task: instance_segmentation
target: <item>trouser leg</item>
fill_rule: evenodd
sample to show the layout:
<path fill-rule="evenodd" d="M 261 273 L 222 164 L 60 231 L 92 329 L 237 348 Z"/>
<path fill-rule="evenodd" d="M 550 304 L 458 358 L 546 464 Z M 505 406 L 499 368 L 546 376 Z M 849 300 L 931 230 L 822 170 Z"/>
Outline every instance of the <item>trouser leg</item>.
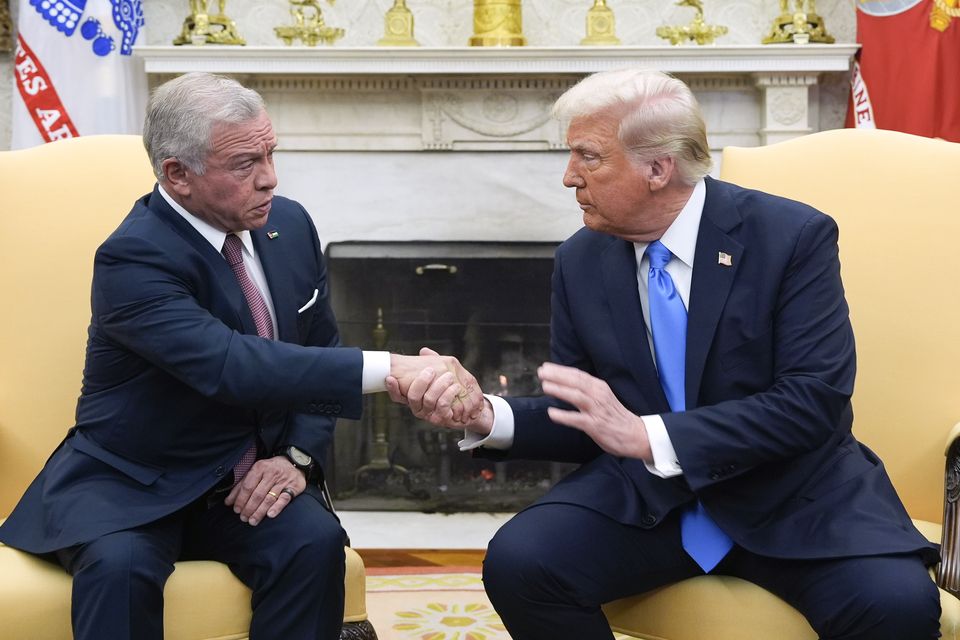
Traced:
<path fill-rule="evenodd" d="M 669 518 L 655 529 L 646 530 L 624 525 L 591 510 L 567 504 L 541 504 L 521 512 L 500 529 L 489 545 L 483 568 L 485 588 L 513 640 L 608 640 L 613 637 L 600 604 L 703 573 L 682 549 L 677 516 Z"/>
<path fill-rule="evenodd" d="M 112 533 L 87 543 L 56 552 L 57 559 L 73 577 L 71 615 L 75 640 L 163 640 L 163 590 L 180 550 L 179 526 L 175 519 L 169 518 L 138 528 Z"/>
<path fill-rule="evenodd" d="M 754 555 L 738 548 L 718 568 L 721 572 L 736 575 L 757 584 L 778 595 L 804 615 L 821 638 L 832 640 L 925 640 L 939 637 L 940 600 L 939 592 L 918 555 L 910 554 L 819 560 L 779 560 Z"/>
<path fill-rule="evenodd" d="M 294 638 L 308 640 L 336 640 L 339 636 L 344 610 L 345 534 L 337 519 L 309 493 L 296 497 L 275 519 L 266 518 L 255 527 L 243 523 L 232 510 L 221 505 L 206 509 L 191 520 L 187 555 L 214 559 L 226 563 L 234 574 L 253 591 L 250 640 L 272 640 L 278 638 Z"/>

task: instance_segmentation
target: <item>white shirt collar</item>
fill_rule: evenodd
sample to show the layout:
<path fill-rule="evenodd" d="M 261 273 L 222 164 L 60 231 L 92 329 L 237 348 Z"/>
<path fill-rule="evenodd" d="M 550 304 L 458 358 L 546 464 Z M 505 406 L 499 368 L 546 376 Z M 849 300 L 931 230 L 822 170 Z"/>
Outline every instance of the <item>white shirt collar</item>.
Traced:
<path fill-rule="evenodd" d="M 178 203 L 158 183 L 158 191 L 168 204 L 214 247 L 218 253 L 222 252 L 223 246 L 227 233 L 215 228 L 204 220 L 190 213 Z M 248 229 L 235 233 L 240 239 L 247 253 L 251 256 L 255 256 L 251 235 Z"/>
<path fill-rule="evenodd" d="M 693 267 L 699 228 L 705 202 L 706 192 L 705 180 L 701 179 L 696 184 L 690 197 L 676 218 L 660 239 L 661 243 L 679 260 L 692 269 Z M 649 243 L 635 243 L 638 257 L 642 257 Z"/>

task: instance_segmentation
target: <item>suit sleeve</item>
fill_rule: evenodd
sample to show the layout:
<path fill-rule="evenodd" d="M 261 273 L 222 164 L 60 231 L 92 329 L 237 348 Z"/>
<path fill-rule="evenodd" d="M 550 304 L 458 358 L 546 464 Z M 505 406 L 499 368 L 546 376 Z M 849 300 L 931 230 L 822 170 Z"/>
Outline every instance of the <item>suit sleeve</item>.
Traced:
<path fill-rule="evenodd" d="M 772 322 L 772 384 L 764 391 L 679 413 L 665 414 L 663 418 L 689 485 L 695 490 L 743 474 L 758 465 L 799 456 L 814 450 L 833 439 L 839 441 L 847 435 L 851 421 L 849 414 L 856 367 L 854 341 L 840 275 L 836 223 L 826 215 L 818 214 L 810 218 L 800 231 L 780 284 Z"/>
<path fill-rule="evenodd" d="M 331 348 L 335 335 L 326 335 L 326 346 L 302 346 L 245 335 L 227 326 L 198 301 L 219 299 L 208 290 L 218 284 L 203 281 L 189 262 L 201 258 L 189 256 L 177 265 L 162 247 L 134 233 L 113 236 L 96 253 L 92 296 L 93 320 L 103 335 L 203 395 L 229 405 L 261 409 L 311 410 L 322 403 L 340 402 L 345 417 L 359 417 L 361 410 L 361 387 L 362 355 L 359 349 Z"/>

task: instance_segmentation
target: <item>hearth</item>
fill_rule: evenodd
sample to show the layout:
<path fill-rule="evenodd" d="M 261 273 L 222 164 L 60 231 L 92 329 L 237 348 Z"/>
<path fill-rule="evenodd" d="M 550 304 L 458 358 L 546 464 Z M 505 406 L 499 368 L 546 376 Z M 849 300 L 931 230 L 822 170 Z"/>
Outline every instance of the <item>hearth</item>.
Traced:
<path fill-rule="evenodd" d="M 556 243 L 418 242 L 345 242 L 331 244 L 327 250 L 332 303 L 344 345 L 412 354 L 424 346 L 456 356 L 475 375 L 486 393 L 505 395 L 540 395 L 536 367 L 549 358 L 549 323 L 550 281 Z M 479 511 L 515 511 L 530 503 L 567 473 L 572 465 L 529 461 L 487 462 L 458 451 L 457 443 L 463 433 L 433 427 L 390 402 L 385 393 L 365 397 L 364 417 L 359 421 L 338 421 L 328 481 L 339 509 L 356 510 Z"/>

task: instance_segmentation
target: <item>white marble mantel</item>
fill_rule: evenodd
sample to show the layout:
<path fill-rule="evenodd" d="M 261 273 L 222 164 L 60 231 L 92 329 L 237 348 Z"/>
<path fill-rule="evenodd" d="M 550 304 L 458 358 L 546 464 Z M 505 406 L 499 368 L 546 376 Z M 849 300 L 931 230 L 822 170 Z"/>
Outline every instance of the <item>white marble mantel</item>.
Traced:
<path fill-rule="evenodd" d="M 212 71 L 235 74 L 345 74 L 349 75 L 388 74 L 416 75 L 458 74 L 506 75 L 583 74 L 631 66 L 646 66 L 677 74 L 846 72 L 859 44 L 815 45 L 734 45 L 695 47 L 691 46 L 541 47 L 486 48 L 464 47 L 381 47 L 321 48 L 268 46 L 248 47 L 190 47 L 152 46 L 136 47 L 135 54 L 144 59 L 147 73 L 182 73 L 192 71 Z"/>
<path fill-rule="evenodd" d="M 556 47 L 481 48 L 465 47 L 386 48 L 382 47 L 285 47 L 279 46 L 217 47 L 142 46 L 134 53 L 143 60 L 146 72 L 155 78 L 193 71 L 209 71 L 236 75 L 265 95 L 284 148 L 305 151 L 340 150 L 545 150 L 563 148 L 563 131 L 549 119 L 549 106 L 558 95 L 586 73 L 632 66 L 647 66 L 674 73 L 686 80 L 702 100 L 714 146 L 768 144 L 816 131 L 817 94 L 809 89 L 816 86 L 822 74 L 846 74 L 859 45 L 780 45 Z M 718 118 L 730 102 L 757 113 L 752 127 L 740 121 L 729 127 Z"/>

